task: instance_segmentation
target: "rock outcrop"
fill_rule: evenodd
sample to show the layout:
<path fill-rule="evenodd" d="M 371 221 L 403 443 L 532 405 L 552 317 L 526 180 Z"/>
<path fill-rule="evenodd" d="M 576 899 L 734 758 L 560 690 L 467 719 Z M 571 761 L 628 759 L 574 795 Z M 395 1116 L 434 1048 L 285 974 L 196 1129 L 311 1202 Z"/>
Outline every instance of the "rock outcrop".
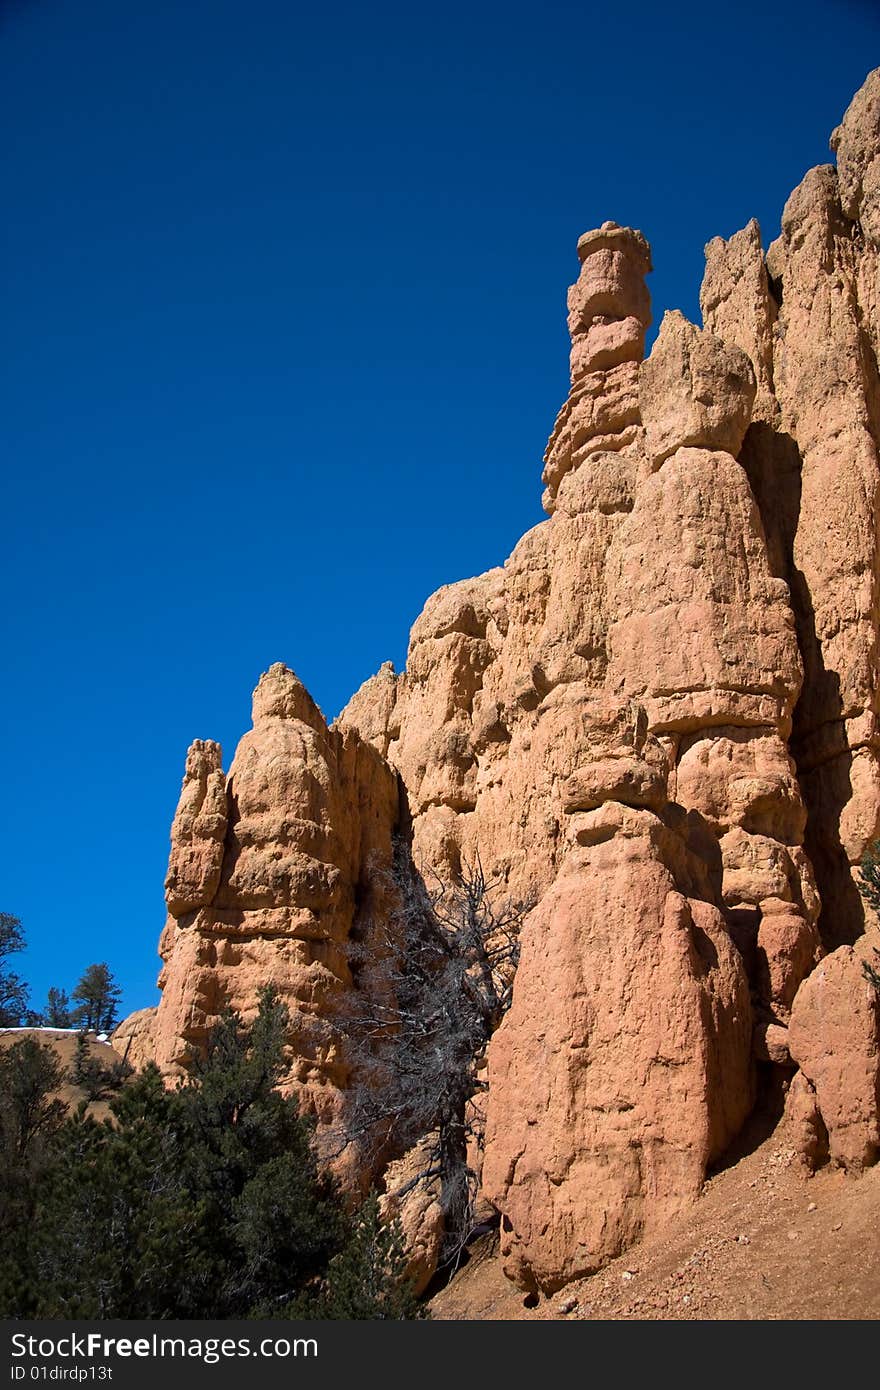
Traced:
<path fill-rule="evenodd" d="M 857 1172 L 880 1159 L 880 992 L 864 974 L 863 965 L 873 942 L 863 938 L 856 947 L 842 946 L 824 959 L 797 991 L 789 1029 L 789 1049 L 802 1078 L 790 1105 L 798 1112 L 807 1137 L 799 1146 L 808 1161 L 815 1156 L 810 1136 L 818 1131 L 825 1133 L 830 1157 L 843 1167 Z"/>
<path fill-rule="evenodd" d="M 862 930 L 863 912 L 851 871 L 880 827 L 877 708 L 878 565 L 877 534 L 880 420 L 878 258 L 880 254 L 877 197 L 880 138 L 880 79 L 875 71 L 854 100 L 832 140 L 839 164 L 811 170 L 784 206 L 781 235 L 763 257 L 756 223 L 726 244 L 718 239 L 709 246 L 701 304 L 708 327 L 751 354 L 761 384 L 760 415 L 746 437 L 742 459 L 773 542 L 775 571 L 789 582 L 805 674 L 790 745 L 809 814 L 805 841 L 823 899 L 822 930 L 827 946 L 853 941 Z"/>
<path fill-rule="evenodd" d="M 119 1024 L 110 1037 L 109 1041 L 114 1050 L 136 1071 L 141 1069 L 156 1057 L 155 1029 L 156 1006 L 135 1011 Z"/>
<path fill-rule="evenodd" d="M 397 778 L 387 764 L 353 732 L 332 731 L 294 673 L 278 663 L 261 678 L 253 697 L 253 729 L 241 740 L 227 777 L 221 771 L 218 745 L 198 742 L 190 748 L 180 802 L 172 829 L 172 845 L 166 888 L 169 916 L 160 949 L 165 962 L 160 978 L 162 998 L 153 1023 L 155 1061 L 169 1076 L 180 1072 L 227 1005 L 251 1018 L 261 985 L 272 983 L 291 1012 L 288 1085 L 296 1087 L 303 1107 L 328 1133 L 338 1125 L 351 1070 L 346 1051 L 346 996 L 354 987 L 347 943 L 361 920 L 380 909 L 400 809 Z"/>
<path fill-rule="evenodd" d="M 526 921 L 512 1006 L 489 1048 L 482 1194 L 501 1214 L 506 1269 L 524 1286 L 550 1288 L 595 1268 L 686 1205 L 751 1111 L 759 1066 L 785 1078 L 804 1153 L 856 1168 L 877 1158 L 877 1002 L 859 968 L 864 915 L 855 866 L 880 827 L 878 502 L 880 498 L 880 71 L 871 74 L 832 138 L 838 165 L 811 170 L 784 208 L 781 237 L 764 253 L 757 223 L 707 247 L 700 327 L 667 312 L 648 359 L 650 249 L 642 233 L 607 222 L 578 241 L 579 275 L 568 296 L 572 385 L 545 452 L 545 520 L 524 536 L 504 565 L 437 591 L 413 626 L 405 671 L 384 664 L 330 727 L 290 670 L 272 666 L 254 693 L 254 722 L 225 777 L 216 743 L 193 744 L 172 835 L 161 1003 L 153 1020 L 128 1028 L 173 1076 L 227 1003 L 252 1013 L 259 984 L 274 981 L 291 1009 L 289 1081 L 326 1134 L 342 1123 L 353 1071 L 346 1022 L 370 981 L 353 970 L 349 942 L 388 914 L 386 875 L 395 839 L 422 870 L 445 878 L 477 860 L 511 897 L 537 902 Z M 423 1284 L 441 1246 L 435 1190 L 401 1208 Z M 397 1155 L 385 1203 L 392 1210 L 413 1158 Z"/>
<path fill-rule="evenodd" d="M 746 973 L 713 897 L 710 865 L 687 845 L 687 826 L 668 823 L 649 810 L 610 802 L 575 817 L 575 846 L 527 925 L 514 1002 L 490 1048 L 489 1105 L 483 1177 L 485 1191 L 502 1211 L 502 1249 L 509 1273 L 525 1286 L 553 1287 L 598 1268 L 605 1260 L 662 1223 L 698 1195 L 709 1162 L 720 1155 L 747 1117 L 752 1103 L 751 1014 Z"/>

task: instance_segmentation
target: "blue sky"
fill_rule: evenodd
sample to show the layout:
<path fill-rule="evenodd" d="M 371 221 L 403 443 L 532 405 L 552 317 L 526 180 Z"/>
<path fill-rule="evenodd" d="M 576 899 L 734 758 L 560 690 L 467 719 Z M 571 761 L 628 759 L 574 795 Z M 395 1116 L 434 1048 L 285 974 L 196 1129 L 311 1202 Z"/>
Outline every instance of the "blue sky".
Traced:
<path fill-rule="evenodd" d="M 866 2 L 699 5 L 482 4 L 305 6 L 288 1 L 0 0 L 0 166 L 2 170 L 0 410 L 4 531 L 4 780 L 0 908 L 22 918 L 30 948 L 18 962 L 40 1004 L 50 983 L 70 988 L 90 961 L 106 959 L 124 987 L 125 1009 L 153 1003 L 168 834 L 190 739 L 219 738 L 229 764 L 260 672 L 277 659 L 294 667 L 330 718 L 384 659 L 403 664 L 409 628 L 433 588 L 502 562 L 521 533 L 540 519 L 540 457 L 568 383 L 564 291 L 576 272 L 576 236 L 608 218 L 640 227 L 654 246 L 654 317 L 675 306 L 696 319 L 704 242 L 758 217 L 767 242 L 777 234 L 783 199 L 811 165 L 829 160 L 828 135 L 880 53 L 880 8 Z"/>

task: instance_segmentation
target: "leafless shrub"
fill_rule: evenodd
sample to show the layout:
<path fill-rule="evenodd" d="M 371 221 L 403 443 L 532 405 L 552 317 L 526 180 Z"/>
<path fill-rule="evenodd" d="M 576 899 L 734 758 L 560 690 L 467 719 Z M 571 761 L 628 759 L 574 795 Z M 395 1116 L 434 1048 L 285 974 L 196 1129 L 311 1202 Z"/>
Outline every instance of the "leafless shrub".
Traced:
<path fill-rule="evenodd" d="M 503 882 L 487 876 L 477 856 L 448 881 L 417 872 L 405 844 L 399 844 L 383 897 L 387 908 L 381 920 L 373 919 L 351 948 L 352 969 L 357 985 L 355 1011 L 348 1021 L 351 1060 L 355 1078 L 341 1147 L 358 1144 L 365 1162 L 376 1168 L 428 1137 L 423 1168 L 408 1181 L 405 1189 L 439 1180 L 445 1232 L 444 1263 L 456 1261 L 471 1230 L 477 1178 L 468 1157 L 480 1145 L 481 1107 L 474 1102 L 487 1083 L 483 1080 L 487 1044 L 511 1003 L 522 921 L 534 903 L 502 896 Z M 394 1193 L 400 1201 L 407 1191 Z"/>

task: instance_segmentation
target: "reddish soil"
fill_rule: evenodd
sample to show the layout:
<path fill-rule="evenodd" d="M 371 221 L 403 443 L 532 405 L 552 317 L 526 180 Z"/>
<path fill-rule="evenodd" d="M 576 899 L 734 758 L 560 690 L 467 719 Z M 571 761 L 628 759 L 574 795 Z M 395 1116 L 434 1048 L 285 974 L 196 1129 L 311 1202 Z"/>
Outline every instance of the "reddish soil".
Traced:
<path fill-rule="evenodd" d="M 592 1320 L 864 1320 L 880 1318 L 880 1165 L 855 1178 L 827 1166 L 811 1177 L 794 1154 L 783 1125 L 754 1150 L 708 1180 L 696 1205 L 657 1236 L 629 1251 L 592 1277 L 574 1283 L 526 1308 L 523 1294 L 504 1277 L 497 1253 L 497 1237 L 485 1236 L 474 1249 L 470 1261 L 430 1304 L 435 1320 L 587 1319 Z"/>

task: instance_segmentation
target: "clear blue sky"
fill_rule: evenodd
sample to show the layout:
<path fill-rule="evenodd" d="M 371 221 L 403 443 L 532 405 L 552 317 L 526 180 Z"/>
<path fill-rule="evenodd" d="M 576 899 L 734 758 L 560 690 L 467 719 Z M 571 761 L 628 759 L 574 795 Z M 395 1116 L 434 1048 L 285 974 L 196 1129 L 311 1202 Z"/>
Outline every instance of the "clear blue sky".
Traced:
<path fill-rule="evenodd" d="M 292 665 L 330 718 L 385 658 L 403 664 L 409 627 L 434 587 L 502 562 L 521 533 L 540 519 L 540 456 L 568 382 L 564 290 L 576 272 L 576 236 L 608 218 L 640 227 L 654 245 L 654 318 L 673 306 L 696 318 L 703 243 L 756 217 L 772 240 L 784 199 L 809 166 L 828 160 L 827 137 L 868 70 L 880 62 L 880 8 L 873 3 L 609 4 L 298 4 L 293 0 L 17 0 L 0 0 L 0 119 L 2 126 L 0 442 L 3 458 L 3 816 L 0 909 L 20 915 L 31 945 L 18 963 L 40 1004 L 50 983 L 70 988 L 88 962 L 106 959 L 124 986 L 126 1010 L 153 1002 L 168 833 L 189 741 L 217 737 L 228 760 L 248 723 L 252 685 L 273 660 Z"/>

